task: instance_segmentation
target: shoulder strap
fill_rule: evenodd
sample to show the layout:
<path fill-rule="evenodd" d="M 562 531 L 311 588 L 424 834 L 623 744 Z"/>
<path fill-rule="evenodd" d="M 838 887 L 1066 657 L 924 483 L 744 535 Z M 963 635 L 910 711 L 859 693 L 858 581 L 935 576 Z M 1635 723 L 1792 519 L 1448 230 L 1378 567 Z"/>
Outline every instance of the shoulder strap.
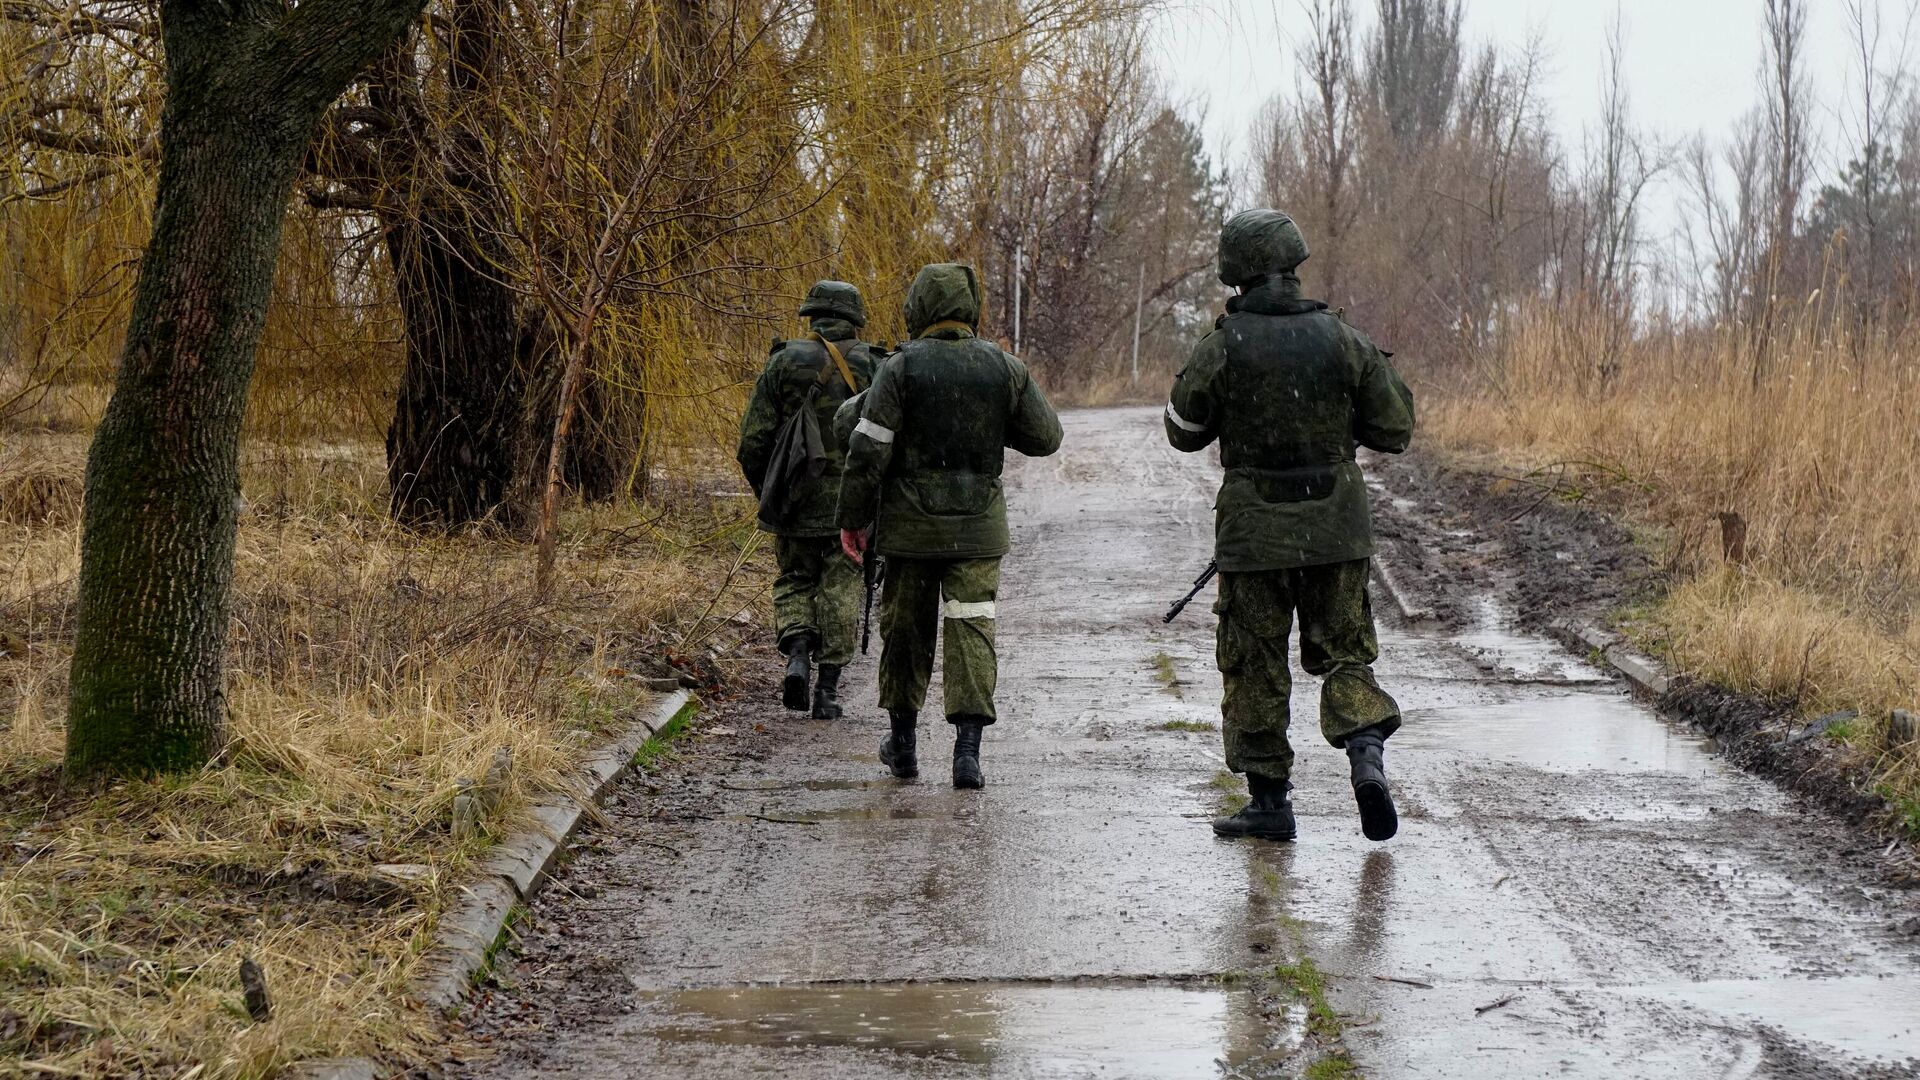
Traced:
<path fill-rule="evenodd" d="M 816 333 L 815 338 L 824 346 L 847 386 L 850 394 L 860 392 L 851 371 L 840 349 L 831 341 L 820 334 Z"/>

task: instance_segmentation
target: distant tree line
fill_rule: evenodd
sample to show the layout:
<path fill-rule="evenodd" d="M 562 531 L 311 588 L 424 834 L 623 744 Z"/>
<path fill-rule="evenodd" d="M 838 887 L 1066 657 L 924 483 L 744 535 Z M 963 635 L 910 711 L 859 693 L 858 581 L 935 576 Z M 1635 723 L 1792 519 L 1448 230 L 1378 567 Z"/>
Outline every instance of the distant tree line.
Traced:
<path fill-rule="evenodd" d="M 1844 0 L 1837 13 L 1854 57 L 1847 100 L 1836 101 L 1839 166 L 1821 179 L 1813 116 L 1816 105 L 1806 51 L 1807 0 L 1762 0 L 1755 29 L 1765 44 L 1754 107 L 1733 131 L 1666 145 L 1636 122 L 1621 63 L 1629 30 L 1617 15 L 1605 45 L 1600 120 L 1575 147 L 1557 138 L 1541 92 L 1543 49 L 1537 40 L 1510 52 L 1468 42 L 1463 34 L 1463 0 L 1374 0 L 1369 29 L 1357 30 L 1354 0 L 1308 0 L 1294 58 L 1303 75 L 1299 90 L 1271 101 L 1256 132 L 1247 199 L 1296 209 L 1312 227 L 1312 288 L 1428 363 L 1466 367 L 1487 349 L 1521 308 L 1544 301 L 1573 319 L 1612 324 L 1613 345 L 1588 357 L 1597 378 L 1616 367 L 1627 338 L 1646 329 L 1737 326 L 1748 332 L 1756 379 L 1767 371 L 1771 327 L 1784 312 L 1824 289 L 1863 323 L 1902 327 L 1915 317 L 1920 291 L 1920 102 L 1912 76 L 1912 11 L 1889 15 L 1870 0 Z M 1646 228 L 1645 201 L 1655 182 L 1681 190 L 1684 225 L 1670 247 Z"/>

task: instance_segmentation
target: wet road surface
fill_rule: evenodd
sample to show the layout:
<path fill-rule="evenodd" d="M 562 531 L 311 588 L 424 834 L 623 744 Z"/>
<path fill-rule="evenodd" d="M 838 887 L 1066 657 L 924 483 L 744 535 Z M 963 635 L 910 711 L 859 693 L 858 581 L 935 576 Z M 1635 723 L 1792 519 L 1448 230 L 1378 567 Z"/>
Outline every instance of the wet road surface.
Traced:
<path fill-rule="evenodd" d="M 710 777 L 712 808 L 603 838 L 607 886 L 565 899 L 566 964 L 530 952 L 507 970 L 528 1021 L 477 1075 L 1151 1078 L 1297 1075 L 1305 1060 L 1301 1010 L 1245 978 L 1305 951 L 1324 973 L 1352 1055 L 1366 1077 L 1874 1077 L 1920 1075 L 1920 903 L 1883 876 L 1869 843 L 1798 809 L 1770 783 L 1741 774 L 1627 696 L 1620 684 L 1548 642 L 1510 634 L 1491 601 L 1475 629 L 1442 637 L 1384 623 L 1380 677 L 1408 714 L 1387 755 L 1404 821 L 1399 838 L 1376 846 L 1360 836 L 1341 755 L 1317 740 L 1314 681 L 1296 673 L 1296 844 L 1216 841 L 1206 825 L 1221 800 L 1219 735 L 1164 726 L 1218 722 L 1209 592 L 1170 628 L 1158 618 L 1209 558 L 1214 464 L 1166 448 L 1155 409 L 1069 412 L 1063 453 L 1009 468 L 1015 539 L 1000 598 L 1001 719 L 984 740 L 985 792 L 955 792 L 947 785 L 948 728 L 923 716 L 920 782 L 892 782 L 873 757 L 886 722 L 873 703 L 871 662 L 850 670 L 846 721 L 797 721 L 774 706 L 758 718 L 780 732 L 779 752 Z"/>

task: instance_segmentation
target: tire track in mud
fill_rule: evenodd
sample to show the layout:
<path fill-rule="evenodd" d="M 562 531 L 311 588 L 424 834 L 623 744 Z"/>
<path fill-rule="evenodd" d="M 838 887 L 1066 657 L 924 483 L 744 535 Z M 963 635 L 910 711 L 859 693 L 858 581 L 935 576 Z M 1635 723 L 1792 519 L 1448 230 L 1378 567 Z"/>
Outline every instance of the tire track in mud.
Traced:
<path fill-rule="evenodd" d="M 956 793 L 944 784 L 948 737 L 936 717 L 922 717 L 922 781 L 896 785 L 873 760 L 886 721 L 872 705 L 871 661 L 849 671 L 849 720 L 816 724 L 750 701 L 723 709 L 696 738 L 694 768 L 630 781 L 606 826 L 533 913 L 524 953 L 468 1022 L 503 1050 L 460 1075 L 881 1077 L 1296 1076 L 1312 1054 L 1298 1005 L 1246 981 L 1303 943 L 1327 979 L 1360 1070 L 1368 1077 L 1879 1077 L 1914 1075 L 1920 1019 L 1920 908 L 1840 826 L 1718 760 L 1696 736 L 1674 730 L 1577 657 L 1523 632 L 1489 599 L 1451 629 L 1384 626 L 1380 676 L 1409 714 L 1387 757 L 1405 811 L 1402 836 L 1377 846 L 1359 836 L 1341 754 L 1318 742 L 1312 679 L 1294 695 L 1300 841 L 1287 845 L 1216 841 L 1204 820 L 1217 804 L 1218 734 L 1165 730 L 1168 721 L 1216 722 L 1219 691 L 1205 596 L 1170 627 L 1158 618 L 1210 557 L 1212 462 L 1166 449 L 1155 408 L 1069 412 L 1063 456 L 1008 469 L 1015 538 L 1001 595 L 1002 721 L 986 735 L 987 791 Z"/>

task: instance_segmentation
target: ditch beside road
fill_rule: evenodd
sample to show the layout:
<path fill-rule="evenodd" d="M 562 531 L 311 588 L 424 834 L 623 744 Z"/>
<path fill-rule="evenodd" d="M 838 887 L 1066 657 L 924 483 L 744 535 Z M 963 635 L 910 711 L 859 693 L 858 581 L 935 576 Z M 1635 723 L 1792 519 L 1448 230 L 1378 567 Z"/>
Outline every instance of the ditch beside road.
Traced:
<path fill-rule="evenodd" d="M 767 689 L 696 724 L 681 765 L 635 775 L 530 915 L 520 945 L 467 1018 L 456 1075 L 873 1077 L 1261 1077 L 1333 1072 L 1327 1018 L 1309 1016 L 1317 972 L 1354 1063 L 1365 1077 L 1894 1077 L 1920 1074 L 1920 898 L 1889 876 L 1868 839 L 1716 757 L 1702 739 L 1665 723 L 1611 676 L 1517 625 L 1492 592 L 1464 607 L 1445 628 L 1402 627 L 1383 609 L 1381 678 L 1408 715 L 1387 754 L 1404 821 L 1399 838 L 1377 846 L 1360 837 L 1342 755 L 1317 739 L 1315 682 L 1302 676 L 1295 695 L 1297 843 L 1223 842 L 1206 825 L 1223 800 L 1211 615 L 1200 601 L 1169 628 L 1158 618 L 1209 558 L 1214 463 L 1167 449 L 1156 408 L 1069 412 L 1061 454 L 1009 467 L 1015 539 L 1000 598 L 1001 722 L 986 734 L 987 790 L 957 793 L 946 784 L 946 725 L 922 721 L 922 780 L 893 782 L 873 757 L 886 722 L 874 705 L 871 659 L 850 670 L 844 721 L 794 720 Z"/>

